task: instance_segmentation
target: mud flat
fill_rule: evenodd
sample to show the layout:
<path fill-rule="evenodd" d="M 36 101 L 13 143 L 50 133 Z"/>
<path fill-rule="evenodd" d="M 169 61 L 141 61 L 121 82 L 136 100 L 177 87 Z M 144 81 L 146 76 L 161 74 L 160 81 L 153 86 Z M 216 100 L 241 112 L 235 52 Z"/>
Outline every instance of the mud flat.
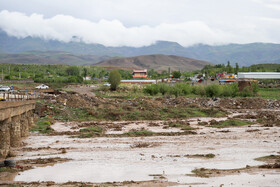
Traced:
<path fill-rule="evenodd" d="M 64 185 L 69 181 L 75 181 L 74 185 L 86 183 L 93 184 L 101 184 L 125 186 L 183 186 L 187 185 L 196 186 L 217 186 L 221 185 L 248 186 L 280 186 L 280 168 L 265 168 L 260 166 L 266 164 L 265 161 L 256 159 L 268 155 L 279 155 L 280 127 L 276 126 L 270 127 L 259 124 L 253 120 L 252 124 L 243 126 L 223 128 L 214 128 L 204 123 L 210 123 L 213 118 L 190 118 L 183 121 L 196 133 L 187 135 L 165 136 L 156 135 L 134 137 L 116 136 L 116 134 L 127 133 L 133 129 L 139 130 L 143 129 L 157 133 L 186 132 L 176 126 L 167 126 L 165 121 L 158 121 L 102 122 L 58 122 L 51 127 L 60 135 L 51 134 L 43 135 L 33 132 L 24 142 L 24 146 L 16 150 L 19 154 L 15 159 L 19 161 L 24 160 L 55 158 L 59 161 L 52 164 L 35 165 L 32 169 L 21 171 L 9 178 L 1 179 L 3 183 L 15 184 L 13 183 L 29 184 L 40 181 L 39 185 L 44 185 L 43 181 L 52 181 L 51 184 Z M 102 136 L 87 138 L 78 138 L 72 134 L 79 133 L 81 129 L 87 127 L 87 123 L 106 127 L 106 131 Z M 195 171 L 200 169 L 208 171 L 208 175 L 204 176 L 195 175 Z M 222 121 L 242 114 L 232 114 L 227 117 L 213 119 L 217 121 Z M 120 126 L 116 132 L 113 127 Z M 139 181 L 126 183 L 123 181 Z"/>

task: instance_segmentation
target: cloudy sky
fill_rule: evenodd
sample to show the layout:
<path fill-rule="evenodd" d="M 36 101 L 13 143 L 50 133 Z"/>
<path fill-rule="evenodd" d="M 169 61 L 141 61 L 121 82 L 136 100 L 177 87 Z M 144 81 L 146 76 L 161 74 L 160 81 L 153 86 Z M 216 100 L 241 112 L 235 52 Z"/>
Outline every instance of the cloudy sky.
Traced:
<path fill-rule="evenodd" d="M 213 45 L 217 45 L 231 43 L 241 43 L 264 42 L 280 43 L 280 0 L 0 0 L 0 28 L 12 36 L 21 37 L 29 36 L 42 38 L 47 40 L 52 39 L 68 42 L 73 40 L 73 36 L 77 36 L 87 43 L 99 43 L 108 46 L 132 46 L 136 47 L 149 45 L 159 40 L 179 42 L 178 43 L 184 46 L 188 46 L 200 43 Z"/>

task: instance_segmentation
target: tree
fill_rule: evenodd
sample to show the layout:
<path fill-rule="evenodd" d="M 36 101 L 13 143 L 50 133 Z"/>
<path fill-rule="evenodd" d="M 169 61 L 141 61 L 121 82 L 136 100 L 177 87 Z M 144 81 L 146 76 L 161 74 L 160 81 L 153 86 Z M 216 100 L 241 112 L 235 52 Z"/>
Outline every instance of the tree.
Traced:
<path fill-rule="evenodd" d="M 239 66 L 237 62 L 235 65 L 235 73 L 236 75 L 239 71 Z"/>
<path fill-rule="evenodd" d="M 149 77 L 157 79 L 159 77 L 159 73 L 157 72 L 153 69 L 149 70 L 148 71 L 148 75 Z"/>
<path fill-rule="evenodd" d="M 121 76 L 118 70 L 114 70 L 110 72 L 108 82 L 111 84 L 110 87 L 111 90 L 116 90 L 119 84 L 120 84 Z"/>
<path fill-rule="evenodd" d="M 88 70 L 86 69 L 88 68 L 83 68 L 83 77 L 86 78 Z"/>
<path fill-rule="evenodd" d="M 173 78 L 180 78 L 181 77 L 181 73 L 178 71 L 174 71 L 173 73 L 172 71 Z"/>
<path fill-rule="evenodd" d="M 230 65 L 230 61 L 228 61 L 227 66 L 227 73 L 232 73 L 232 66 Z"/>
<path fill-rule="evenodd" d="M 79 68 L 75 66 L 71 66 L 67 68 L 66 71 L 67 75 L 70 76 L 79 76 Z"/>

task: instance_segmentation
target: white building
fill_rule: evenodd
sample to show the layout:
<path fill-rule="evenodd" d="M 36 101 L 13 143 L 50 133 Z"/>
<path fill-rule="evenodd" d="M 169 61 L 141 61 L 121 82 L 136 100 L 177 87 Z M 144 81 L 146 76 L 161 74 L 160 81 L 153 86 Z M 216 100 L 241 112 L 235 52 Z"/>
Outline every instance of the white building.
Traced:
<path fill-rule="evenodd" d="M 238 79 L 280 79 L 280 72 L 248 72 L 244 73 L 240 72 L 239 74 L 238 72 Z"/>

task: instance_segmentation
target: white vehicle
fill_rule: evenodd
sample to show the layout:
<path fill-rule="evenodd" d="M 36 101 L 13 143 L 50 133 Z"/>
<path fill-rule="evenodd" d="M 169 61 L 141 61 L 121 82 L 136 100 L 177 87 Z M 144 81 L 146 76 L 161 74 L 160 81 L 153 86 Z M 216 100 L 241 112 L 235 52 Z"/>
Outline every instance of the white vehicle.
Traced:
<path fill-rule="evenodd" d="M 9 86 L 4 86 L 0 87 L 0 92 L 9 92 L 11 90 Z"/>
<path fill-rule="evenodd" d="M 107 82 L 103 85 L 106 86 L 111 86 L 111 84 Z"/>
<path fill-rule="evenodd" d="M 49 86 L 43 84 L 41 85 L 40 85 L 34 88 L 39 89 L 49 89 Z"/>

